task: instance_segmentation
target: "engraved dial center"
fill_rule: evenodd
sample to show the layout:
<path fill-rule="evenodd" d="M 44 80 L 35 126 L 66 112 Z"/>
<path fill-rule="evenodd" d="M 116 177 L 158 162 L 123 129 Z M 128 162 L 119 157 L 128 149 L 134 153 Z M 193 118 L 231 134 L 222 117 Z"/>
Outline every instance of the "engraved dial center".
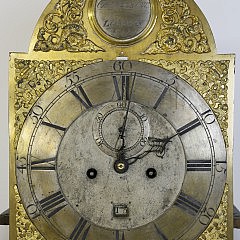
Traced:
<path fill-rule="evenodd" d="M 150 141 L 154 137 L 158 139 L 176 134 L 176 130 L 161 114 L 145 106 L 132 102 L 126 122 L 126 131 L 124 131 L 126 146 L 123 150 L 124 157 L 116 157 L 123 152 L 115 148 L 119 135 L 119 128 L 125 125 L 126 107 L 122 106 L 121 102 L 109 102 L 86 111 L 74 121 L 65 133 L 60 145 L 57 157 L 57 170 L 59 183 L 66 199 L 73 208 L 86 219 L 100 226 L 110 229 L 127 229 L 140 227 L 154 221 L 172 206 L 181 190 L 185 175 L 185 155 L 182 143 L 178 135 L 166 146 L 163 158 L 157 154 L 161 147 L 161 143 Z M 131 165 L 135 157 L 142 156 L 135 163 Z M 155 150 L 148 154 L 144 154 L 151 148 Z M 146 137 L 147 141 L 140 141 Z M 121 147 L 122 139 L 119 144 Z"/>

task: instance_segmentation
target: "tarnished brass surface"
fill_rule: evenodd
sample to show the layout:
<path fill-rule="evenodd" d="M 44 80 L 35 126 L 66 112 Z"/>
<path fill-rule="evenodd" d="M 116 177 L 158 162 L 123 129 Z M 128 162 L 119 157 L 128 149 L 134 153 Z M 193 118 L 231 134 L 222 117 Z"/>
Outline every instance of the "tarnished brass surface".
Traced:
<path fill-rule="evenodd" d="M 227 85 L 228 74 L 227 67 L 228 69 L 229 60 L 203 61 L 172 61 L 162 60 L 156 61 L 148 59 L 140 59 L 140 61 L 150 62 L 151 63 L 165 68 L 179 75 L 183 78 L 187 80 L 193 86 L 203 95 L 205 93 L 205 98 L 207 102 L 212 106 L 218 106 L 219 99 L 217 97 L 215 100 L 211 99 L 211 95 L 209 91 L 211 84 L 207 79 L 212 78 L 215 71 L 211 72 L 210 70 L 213 69 L 213 66 L 222 66 L 222 72 L 219 72 L 219 76 L 223 76 L 216 81 L 224 81 Z M 16 82 L 21 83 L 19 80 L 20 75 L 28 83 L 35 79 L 35 82 L 40 82 L 42 83 L 38 86 L 42 86 L 40 89 L 44 90 L 43 86 L 45 86 L 47 82 L 49 88 L 56 80 L 60 70 L 64 74 L 66 73 L 70 66 L 72 66 L 71 69 L 75 69 L 79 66 L 86 65 L 95 62 L 101 61 L 100 59 L 87 62 L 81 61 L 36 61 L 37 60 L 32 61 L 28 60 L 17 59 L 15 60 L 16 70 Z M 22 120 L 15 122 L 19 124 L 19 132 L 21 129 L 21 127 L 24 120 L 24 115 L 23 113 L 28 110 L 31 106 L 31 102 L 34 103 L 41 94 L 41 90 L 38 94 L 31 95 L 33 96 L 27 100 L 24 96 L 19 97 L 19 90 L 15 92 L 18 100 L 15 102 L 25 102 L 22 106 L 26 106 L 26 110 L 22 113 L 23 118 L 17 118 Z M 43 76 L 39 79 L 39 74 L 29 74 L 34 73 L 33 69 L 36 69 L 36 66 L 44 66 L 44 69 L 51 69 L 51 72 L 46 71 L 42 71 Z M 216 111 L 217 116 L 221 125 L 221 120 L 228 115 L 228 111 L 222 112 L 220 110 L 221 115 L 218 115 L 218 111 Z M 222 228 L 222 222 L 216 220 L 213 225 L 217 228 Z M 226 221 L 226 214 L 220 217 Z M 223 124 L 222 129 L 227 129 L 227 125 Z M 52 82 L 45 81 L 44 79 L 53 79 Z M 216 227 L 216 221 L 219 223 L 218 227 Z M 206 77 L 201 73 L 206 72 Z M 28 75 L 24 75 L 22 74 L 28 72 Z M 227 234 L 227 230 L 225 227 L 225 234 Z M 208 75 L 210 71 L 213 75 Z M 201 78 L 206 80 L 201 82 Z M 209 94 L 209 96 L 207 99 L 206 97 Z M 225 199 L 228 197 L 225 195 Z M 20 115 L 21 111 L 18 112 Z M 37 91 L 32 91 L 35 93 Z M 195 72 L 195 75 L 192 73 Z M 39 73 L 40 71 L 36 71 Z M 42 81 L 38 80 L 42 79 Z"/>
<path fill-rule="evenodd" d="M 146 49 L 145 54 L 175 53 L 179 52 L 188 53 L 207 53 L 211 51 L 207 36 L 203 29 L 203 24 L 200 19 L 188 5 L 187 1 L 183 0 L 177 1 L 173 1 L 161 0 L 160 5 L 162 14 L 161 17 L 160 30 L 155 41 Z"/>
<path fill-rule="evenodd" d="M 80 60 L 76 61 L 75 60 L 69 61 L 64 60 L 58 61 L 41 61 L 33 60 L 15 59 L 15 84 L 16 82 L 15 91 L 15 99 L 14 108 L 16 112 L 15 121 L 15 136 L 14 145 L 17 144 L 21 129 L 27 113 L 38 98 L 45 91 L 62 76 L 76 69 L 87 65 L 93 63 L 101 61 L 100 59 L 89 61 Z"/>
<path fill-rule="evenodd" d="M 226 185 L 223 197 L 215 218 L 213 219 L 211 223 L 198 239 L 199 240 L 212 240 L 223 239 L 228 240 L 227 236 L 227 232 L 226 230 L 228 225 L 227 223 L 228 197 L 228 185 Z M 17 240 L 23 240 L 21 239 L 32 240 L 44 240 L 45 238 L 40 234 L 36 228 L 29 219 L 21 202 L 21 199 L 18 192 L 17 186 L 14 186 L 14 189 L 16 201 L 16 205 L 17 235 Z"/>
<path fill-rule="evenodd" d="M 198 61 L 194 60 L 193 61 L 181 60 L 177 61 L 163 60 L 159 60 L 139 59 L 142 61 L 150 63 L 167 69 L 179 75 L 193 86 L 204 98 L 206 102 L 210 105 L 214 112 L 216 116 L 221 127 L 222 132 L 225 140 L 226 146 L 228 146 L 228 122 L 226 121 L 228 118 L 228 100 L 227 95 L 228 83 L 229 79 L 228 78 L 229 60 L 216 61 L 210 60 L 203 61 L 203 60 Z"/>
<path fill-rule="evenodd" d="M 69 2 L 65 0 L 59 0 L 55 5 L 51 12 L 47 14 L 44 17 L 42 24 L 38 31 L 37 40 L 34 47 L 34 51 L 38 51 L 49 52 L 50 50 L 57 51 L 61 51 L 66 50 L 70 52 L 94 52 L 103 51 L 103 49 L 99 47 L 90 40 L 89 41 L 87 31 L 82 20 L 83 12 L 85 5 L 85 0 L 78 0 Z"/>
<path fill-rule="evenodd" d="M 18 190 L 17 185 L 15 185 L 14 188 L 16 204 L 16 224 L 17 240 L 40 240 L 44 240 L 45 238 L 39 233 L 37 229 L 29 219 L 27 215 L 21 200 Z"/>
<path fill-rule="evenodd" d="M 216 48 L 211 30 L 204 16 L 196 4 L 192 0 L 170 1 L 162 0 L 138 1 L 135 3 L 131 1 L 129 5 L 118 5 L 114 8 L 111 0 L 105 1 L 88 0 L 90 1 L 80 0 L 73 1 L 67 0 L 52 0 L 42 15 L 35 29 L 29 50 L 45 52 L 54 51 L 85 52 L 89 52 L 110 51 L 110 46 L 101 41 L 101 38 L 106 41 L 111 45 L 118 46 L 134 44 L 145 39 L 149 35 L 149 39 L 146 39 L 145 48 L 140 48 L 133 45 L 132 49 L 139 48 L 143 53 L 148 54 L 185 53 L 189 54 L 194 53 L 205 53 L 214 52 Z M 101 6 L 107 6 L 103 14 L 96 14 L 95 3 L 100 1 Z M 138 6 L 140 12 L 147 9 L 141 18 L 150 20 L 140 21 L 139 16 L 136 16 Z M 131 28 L 133 20 L 136 19 L 137 25 L 133 31 L 127 30 L 128 35 L 125 30 Z M 113 19 L 106 17 L 113 11 L 117 11 L 113 14 Z M 116 17 L 121 11 L 120 20 L 116 22 Z M 115 30 L 111 30 L 110 23 L 116 26 Z M 145 4 L 139 6 L 139 2 Z M 126 19 L 128 15 L 131 20 Z M 121 29 L 124 33 L 120 34 Z M 150 10 L 149 15 L 146 13 Z M 126 15 L 125 19 L 122 16 Z"/>
<path fill-rule="evenodd" d="M 66 74 L 78 68 L 98 61 L 113 60 L 120 56 L 128 57 L 128 59 L 147 62 L 160 66 L 177 74 L 184 79 L 200 93 L 215 113 L 220 124 L 227 148 L 228 156 L 228 178 L 222 202 L 213 221 L 199 238 L 199 240 L 225 239 L 232 240 L 232 175 L 233 95 L 233 76 L 234 60 L 233 55 L 215 55 L 215 44 L 211 30 L 203 14 L 192 0 L 170 1 L 162 0 L 154 1 L 154 10 L 151 24 L 144 28 L 144 24 L 139 28 L 144 30 L 139 34 L 134 33 L 137 37 L 126 37 L 128 43 L 124 45 L 116 39 L 109 38 L 105 34 L 98 34 L 90 13 L 95 10 L 88 7 L 93 5 L 93 1 L 79 0 L 52 0 L 42 15 L 34 31 L 28 54 L 12 54 L 10 66 L 10 189 L 10 239 L 44 239 L 28 218 L 22 204 L 16 187 L 15 162 L 15 150 L 22 127 L 28 112 L 39 97 L 51 86 Z"/>

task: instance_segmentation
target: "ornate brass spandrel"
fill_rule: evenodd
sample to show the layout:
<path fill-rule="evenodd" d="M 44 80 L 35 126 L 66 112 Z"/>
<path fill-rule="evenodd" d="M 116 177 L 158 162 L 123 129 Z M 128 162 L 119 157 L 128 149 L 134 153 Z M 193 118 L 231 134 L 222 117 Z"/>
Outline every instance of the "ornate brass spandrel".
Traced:
<path fill-rule="evenodd" d="M 21 201 L 21 200 L 17 186 L 15 184 L 14 189 L 16 204 L 16 232 L 17 240 L 45 240 L 45 239 L 39 232 L 33 224 L 29 219 L 27 214 L 25 210 Z"/>
<path fill-rule="evenodd" d="M 227 218 L 228 208 L 228 200 L 229 186 L 226 184 L 224 192 L 220 205 L 214 218 L 211 223 L 208 227 L 202 234 L 198 239 L 199 240 L 204 240 L 208 239 L 211 240 L 216 239 L 227 240 L 228 216 Z"/>
<path fill-rule="evenodd" d="M 228 99 L 227 95 L 228 85 L 228 72 L 230 61 L 226 60 L 209 60 L 205 61 L 201 60 L 200 61 L 192 60 L 194 61 L 184 60 L 173 61 L 167 60 L 159 60 L 139 59 L 142 61 L 150 63 L 164 68 L 175 73 L 184 79 L 200 93 L 215 113 L 222 131 L 223 136 L 227 147 L 228 145 L 228 106 Z"/>
<path fill-rule="evenodd" d="M 25 119 L 31 107 L 42 94 L 44 92 L 63 76 L 72 71 L 78 68 L 94 63 L 101 61 L 103 60 L 99 59 L 91 60 L 87 61 L 81 60 L 77 61 L 73 60 L 65 60 L 47 61 L 15 59 L 15 101 L 14 106 L 16 114 L 15 117 L 15 137 L 14 144 L 16 147 L 18 140 L 19 136 Z"/>
<path fill-rule="evenodd" d="M 88 37 L 87 31 L 84 26 L 83 17 L 83 12 L 85 5 L 86 0 L 59 0 L 52 10 L 47 13 L 39 27 L 37 38 L 37 42 L 36 42 L 34 47 L 34 51 L 40 51 L 44 52 L 55 51 L 61 51 L 65 50 L 69 52 L 94 52 L 105 51 L 98 46 L 92 41 Z"/>
<path fill-rule="evenodd" d="M 198 53 L 198 54 L 211 52 L 211 50 L 209 42 L 208 37 L 203 28 L 203 24 L 199 16 L 196 16 L 192 11 L 188 4 L 186 0 L 159 0 L 160 7 L 161 11 L 160 18 L 160 29 L 158 33 L 155 41 L 145 50 L 144 54 L 159 54 L 178 53 L 180 52 L 189 54 L 194 53 Z"/>

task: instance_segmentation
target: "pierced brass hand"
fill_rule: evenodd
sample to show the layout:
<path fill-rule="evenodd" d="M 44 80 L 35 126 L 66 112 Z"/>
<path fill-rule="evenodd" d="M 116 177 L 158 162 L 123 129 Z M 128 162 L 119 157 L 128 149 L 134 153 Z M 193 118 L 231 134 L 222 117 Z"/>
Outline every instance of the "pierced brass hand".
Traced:
<path fill-rule="evenodd" d="M 173 136 L 161 139 L 162 138 L 149 137 L 148 140 L 148 144 L 150 147 L 149 149 L 135 156 L 125 159 L 128 163 L 130 165 L 134 164 L 137 160 L 141 159 L 148 155 L 150 153 L 155 153 L 157 157 L 163 158 L 166 152 L 166 147 L 169 142 L 171 142 L 171 139 L 178 135 L 178 134 L 173 135 Z"/>

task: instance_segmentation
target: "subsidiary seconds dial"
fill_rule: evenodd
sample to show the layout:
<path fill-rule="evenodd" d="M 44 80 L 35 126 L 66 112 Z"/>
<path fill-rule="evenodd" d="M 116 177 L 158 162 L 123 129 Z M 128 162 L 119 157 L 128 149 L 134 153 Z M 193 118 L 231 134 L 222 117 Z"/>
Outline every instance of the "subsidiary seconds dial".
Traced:
<path fill-rule="evenodd" d="M 131 103 L 125 126 L 124 139 L 121 139 L 121 132 L 126 115 L 127 107 L 125 102 L 120 101 L 106 104 L 102 107 L 98 111 L 93 124 L 93 135 L 96 143 L 102 151 L 111 156 L 115 157 L 124 140 L 125 147 L 124 151 L 126 155 L 131 156 L 139 152 L 145 145 L 149 136 L 149 121 L 145 111 L 140 106 L 135 103 Z"/>

